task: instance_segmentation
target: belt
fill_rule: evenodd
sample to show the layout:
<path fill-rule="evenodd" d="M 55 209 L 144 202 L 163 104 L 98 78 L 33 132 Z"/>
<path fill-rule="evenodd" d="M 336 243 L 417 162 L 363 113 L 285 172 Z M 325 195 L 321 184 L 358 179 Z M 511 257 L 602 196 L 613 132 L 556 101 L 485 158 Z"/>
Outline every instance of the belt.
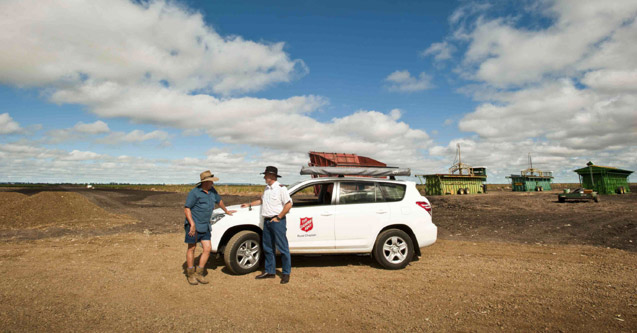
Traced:
<path fill-rule="evenodd" d="M 279 217 L 276 215 L 268 217 L 264 217 L 264 219 L 270 220 L 276 217 Z"/>

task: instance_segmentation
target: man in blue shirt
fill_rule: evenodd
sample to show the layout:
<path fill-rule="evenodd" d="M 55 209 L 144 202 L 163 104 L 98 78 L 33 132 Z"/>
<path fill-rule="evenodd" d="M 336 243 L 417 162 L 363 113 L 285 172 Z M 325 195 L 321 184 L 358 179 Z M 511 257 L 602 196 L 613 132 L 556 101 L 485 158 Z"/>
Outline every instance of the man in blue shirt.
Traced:
<path fill-rule="evenodd" d="M 200 174 L 200 182 L 188 194 L 184 208 L 185 216 L 186 216 L 184 225 L 185 233 L 185 241 L 188 245 L 187 252 L 187 279 L 190 284 L 195 285 L 199 283 L 206 284 L 209 282 L 203 277 L 204 267 L 209 257 L 211 250 L 211 241 L 210 220 L 216 203 L 226 214 L 231 215 L 237 211 L 228 211 L 219 195 L 213 186 L 213 182 L 220 180 L 208 170 Z M 194 264 L 194 256 L 197 242 L 201 242 L 203 248 L 203 252 L 200 257 L 199 264 L 195 269 Z"/>

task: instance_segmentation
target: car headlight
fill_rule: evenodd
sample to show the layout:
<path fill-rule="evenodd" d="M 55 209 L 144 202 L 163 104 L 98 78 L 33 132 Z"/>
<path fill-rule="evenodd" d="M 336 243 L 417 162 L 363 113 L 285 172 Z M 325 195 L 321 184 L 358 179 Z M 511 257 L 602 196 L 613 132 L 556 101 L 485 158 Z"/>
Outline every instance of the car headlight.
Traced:
<path fill-rule="evenodd" d="M 210 223 L 213 225 L 219 221 L 224 217 L 227 215 L 223 213 L 213 213 L 211 217 Z"/>

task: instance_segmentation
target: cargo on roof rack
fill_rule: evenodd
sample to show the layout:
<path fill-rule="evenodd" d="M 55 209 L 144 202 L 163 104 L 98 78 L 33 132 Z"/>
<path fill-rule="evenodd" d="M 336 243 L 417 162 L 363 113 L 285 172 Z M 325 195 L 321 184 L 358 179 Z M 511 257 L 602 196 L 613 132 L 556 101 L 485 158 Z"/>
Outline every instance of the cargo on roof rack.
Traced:
<path fill-rule="evenodd" d="M 299 174 L 303 175 L 337 176 L 356 176 L 379 177 L 410 176 L 412 171 L 408 168 L 398 168 L 376 167 L 327 167 L 319 166 L 307 167 L 303 166 Z"/>

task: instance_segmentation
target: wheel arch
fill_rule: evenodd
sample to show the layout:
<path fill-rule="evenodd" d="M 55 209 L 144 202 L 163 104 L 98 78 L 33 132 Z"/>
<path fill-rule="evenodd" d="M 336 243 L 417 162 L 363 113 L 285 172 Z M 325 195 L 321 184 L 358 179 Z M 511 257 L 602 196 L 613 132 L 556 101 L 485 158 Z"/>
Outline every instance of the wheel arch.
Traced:
<path fill-rule="evenodd" d="M 385 231 L 391 229 L 398 229 L 404 231 L 411 238 L 414 248 L 415 253 L 417 256 L 421 256 L 421 253 L 417 238 L 412 230 L 409 226 L 402 224 L 392 224 L 394 225 L 390 225 L 386 226 L 378 232 L 376 240 L 374 244 L 374 247 L 378 241 L 378 236 Z"/>
<path fill-rule="evenodd" d="M 260 235 L 261 237 L 262 233 L 262 229 L 255 225 L 237 225 L 239 226 L 234 226 L 226 230 L 219 243 L 217 253 L 223 253 L 227 244 L 232 237 L 236 234 L 242 231 L 253 231 Z"/>

